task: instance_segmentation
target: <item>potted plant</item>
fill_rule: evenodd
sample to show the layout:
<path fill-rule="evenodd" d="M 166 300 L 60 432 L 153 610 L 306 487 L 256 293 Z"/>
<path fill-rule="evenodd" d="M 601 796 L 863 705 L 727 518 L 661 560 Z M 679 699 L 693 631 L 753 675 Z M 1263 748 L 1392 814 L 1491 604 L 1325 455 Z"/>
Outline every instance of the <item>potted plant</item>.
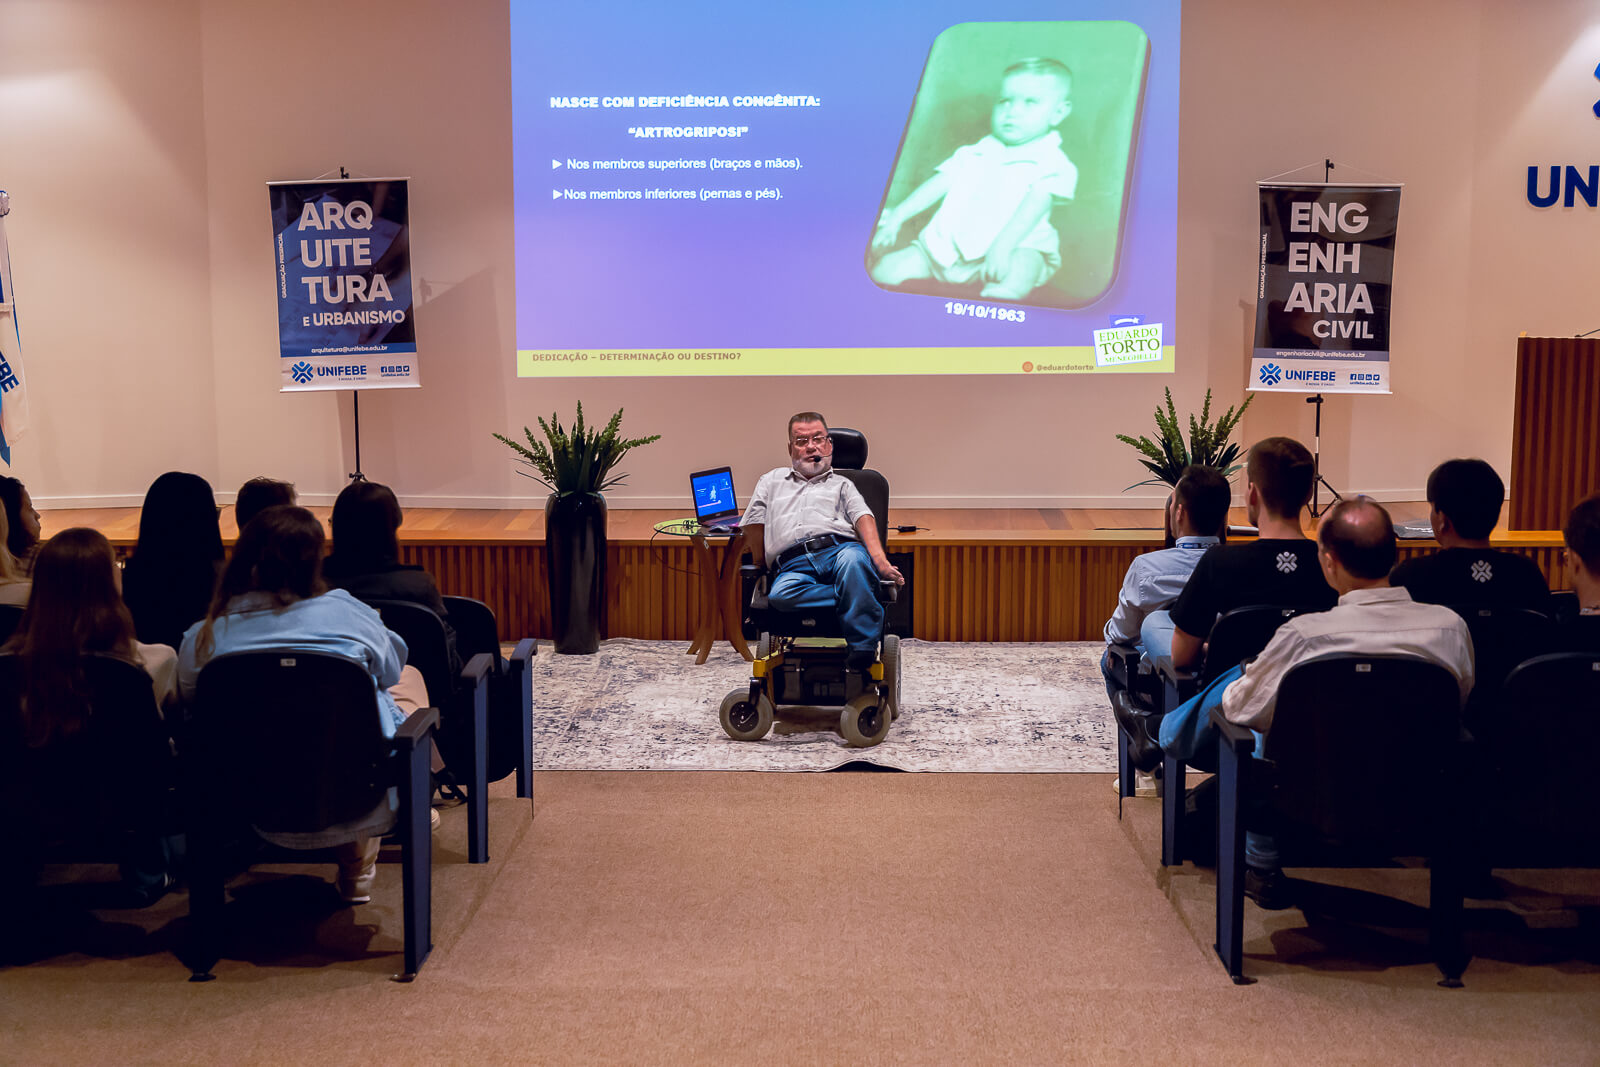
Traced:
<path fill-rule="evenodd" d="M 1137 449 L 1143 457 L 1140 462 L 1156 476 L 1134 484 L 1129 489 L 1148 484 L 1176 485 L 1185 467 L 1192 465 L 1214 466 L 1229 478 L 1240 468 L 1241 446 L 1228 440 L 1255 394 L 1250 395 L 1237 409 L 1230 407 L 1213 426 L 1210 422 L 1211 390 L 1207 390 L 1203 407 L 1198 420 L 1192 413 L 1188 418 L 1189 438 L 1186 444 L 1169 387 L 1165 392 L 1165 413 L 1159 406 L 1154 413 L 1159 440 L 1116 434 L 1117 439 Z"/>
<path fill-rule="evenodd" d="M 555 651 L 564 654 L 592 654 L 598 651 L 605 586 L 607 545 L 605 490 L 622 482 L 626 476 L 610 472 L 629 450 L 660 440 L 660 434 L 629 440 L 620 437 L 620 408 L 601 431 L 585 423 L 581 402 L 569 433 L 553 413 L 548 423 L 539 417 L 542 437 L 525 426 L 526 446 L 498 433 L 492 435 L 518 454 L 523 475 L 539 481 L 551 490 L 546 503 L 546 566 Z"/>

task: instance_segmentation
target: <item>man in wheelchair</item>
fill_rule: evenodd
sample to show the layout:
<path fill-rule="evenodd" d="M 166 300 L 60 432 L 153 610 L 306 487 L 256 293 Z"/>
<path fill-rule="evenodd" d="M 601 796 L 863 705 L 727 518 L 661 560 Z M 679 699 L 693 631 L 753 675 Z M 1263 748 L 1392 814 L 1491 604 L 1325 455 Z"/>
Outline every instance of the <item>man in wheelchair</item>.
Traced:
<path fill-rule="evenodd" d="M 905 584 L 904 576 L 887 558 L 873 511 L 853 480 L 833 468 L 834 442 L 822 414 L 807 411 L 790 417 L 787 438 L 790 465 L 767 472 L 758 482 L 740 522 L 746 543 L 768 571 L 764 636 L 749 694 L 729 725 L 728 703 L 741 704 L 736 690 L 724 703 L 724 728 L 735 738 L 754 739 L 764 735 L 771 722 L 771 703 L 846 703 L 882 677 L 878 668 L 885 610 L 879 583 Z M 836 686 L 809 685 L 826 671 L 797 674 L 789 663 L 788 689 L 767 678 L 767 658 L 776 651 L 841 665 Z M 844 648 L 808 639 L 813 613 L 833 613 Z M 883 733 L 869 729 L 864 743 L 876 743 Z M 852 729 L 844 729 L 847 738 L 859 744 Z"/>

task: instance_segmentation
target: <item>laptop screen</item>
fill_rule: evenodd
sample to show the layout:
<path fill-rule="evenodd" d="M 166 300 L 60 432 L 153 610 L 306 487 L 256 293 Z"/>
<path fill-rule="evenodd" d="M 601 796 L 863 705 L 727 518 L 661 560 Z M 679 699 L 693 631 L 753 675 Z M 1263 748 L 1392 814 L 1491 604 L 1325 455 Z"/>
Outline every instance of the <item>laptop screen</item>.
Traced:
<path fill-rule="evenodd" d="M 692 474 L 691 481 L 697 517 L 702 523 L 722 518 L 735 516 L 739 513 L 730 467 L 722 467 Z"/>

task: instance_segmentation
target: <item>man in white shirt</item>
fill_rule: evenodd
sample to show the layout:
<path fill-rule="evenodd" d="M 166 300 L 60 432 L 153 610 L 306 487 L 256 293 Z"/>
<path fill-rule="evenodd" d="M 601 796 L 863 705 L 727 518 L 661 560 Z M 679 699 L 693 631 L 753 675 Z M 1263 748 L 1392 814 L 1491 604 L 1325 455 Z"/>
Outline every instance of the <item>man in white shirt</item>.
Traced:
<path fill-rule="evenodd" d="M 1409 655 L 1445 666 L 1457 679 L 1463 705 L 1474 681 L 1473 648 L 1464 621 L 1448 607 L 1414 602 L 1405 589 L 1391 587 L 1388 581 L 1397 553 L 1392 521 L 1386 510 L 1370 499 L 1358 498 L 1337 502 L 1322 519 L 1318 531 L 1318 560 L 1327 583 L 1340 595 L 1336 606 L 1325 612 L 1300 615 L 1284 624 L 1257 658 L 1219 676 L 1208 688 L 1164 718 L 1159 732 L 1162 750 L 1204 769 L 1216 768 L 1216 738 L 1209 711 L 1220 704 L 1226 719 L 1264 735 L 1270 731 L 1279 685 L 1291 667 L 1320 655 L 1338 653 Z M 1275 844 L 1263 835 L 1249 834 L 1246 841 L 1247 891 L 1263 907 L 1286 907 Z"/>
<path fill-rule="evenodd" d="M 863 670 L 875 661 L 885 611 L 876 591 L 880 577 L 904 585 L 904 577 L 886 558 L 873 515 L 855 485 L 832 469 L 833 443 L 822 414 L 802 411 L 789 419 L 787 440 L 791 464 L 765 473 L 758 482 L 740 521 L 748 546 L 762 555 L 775 574 L 768 592 L 769 603 L 780 612 L 836 607 L 849 651 L 846 666 Z"/>

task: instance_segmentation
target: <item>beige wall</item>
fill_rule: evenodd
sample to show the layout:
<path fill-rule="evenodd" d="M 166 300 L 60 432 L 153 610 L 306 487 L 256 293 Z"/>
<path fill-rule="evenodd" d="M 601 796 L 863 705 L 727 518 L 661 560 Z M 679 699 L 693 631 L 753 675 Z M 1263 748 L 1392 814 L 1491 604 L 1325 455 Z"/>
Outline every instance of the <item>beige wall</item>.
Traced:
<path fill-rule="evenodd" d="M 542 499 L 488 435 L 583 401 L 594 415 L 626 406 L 625 430 L 667 437 L 630 458 L 613 506 L 681 504 L 685 470 L 731 460 L 743 487 L 780 459 L 782 418 L 796 407 L 821 407 L 833 421 L 865 428 L 902 504 L 1116 504 L 1152 499 L 1148 490 L 1120 493 L 1140 472 L 1114 432 L 1145 429 L 1164 383 L 1190 408 L 1210 385 L 1225 404 L 1241 398 L 1253 310 L 1254 180 L 1326 157 L 1405 184 L 1396 273 L 1394 397 L 1330 397 L 1324 422 L 1325 472 L 1338 487 L 1415 500 L 1431 464 L 1448 454 L 1480 454 L 1507 470 L 1515 333 L 1568 333 L 1597 326 L 1594 209 L 1535 211 L 1522 198 L 1527 164 L 1600 161 L 1592 71 L 1600 56 L 1600 4 L 1567 0 L 1524 6 L 1493 0 L 1327 4 L 1191 0 L 1185 10 L 1179 252 L 1179 371 L 1170 377 L 539 381 L 514 378 L 509 82 L 504 0 L 284 0 L 259 6 L 209 0 L 0 0 L 0 182 L 15 198 L 10 230 L 35 416 L 15 468 L 43 502 L 130 502 L 164 468 L 194 469 L 226 492 L 258 472 L 291 478 L 311 500 L 336 493 L 352 463 L 349 394 L 279 395 L 266 181 L 333 172 L 410 176 L 422 391 L 363 394 L 363 468 L 411 503 L 498 506 Z M 1264 396 L 1248 413 L 1245 439 L 1282 431 L 1310 439 L 1311 413 L 1299 395 Z"/>

